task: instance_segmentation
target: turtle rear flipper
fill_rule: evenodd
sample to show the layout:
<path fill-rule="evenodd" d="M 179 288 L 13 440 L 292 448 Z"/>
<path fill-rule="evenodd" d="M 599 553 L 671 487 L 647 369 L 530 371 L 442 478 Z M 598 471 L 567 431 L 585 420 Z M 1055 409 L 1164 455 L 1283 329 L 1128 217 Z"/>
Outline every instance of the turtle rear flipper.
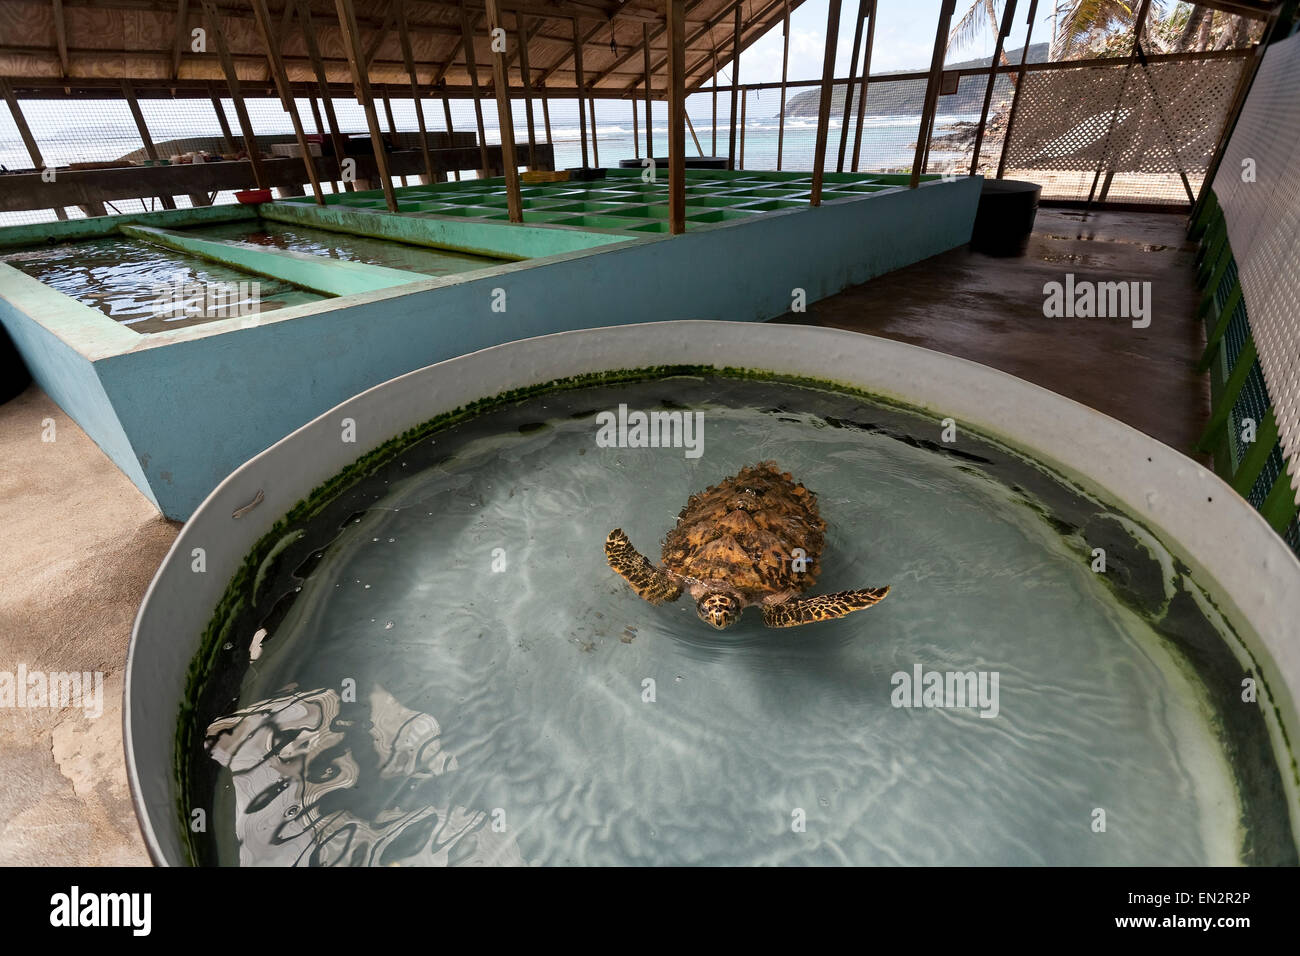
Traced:
<path fill-rule="evenodd" d="M 765 624 L 769 627 L 791 627 L 814 622 L 840 618 L 854 611 L 869 607 L 881 601 L 891 589 L 887 586 L 882 588 L 869 588 L 791 600 L 780 603 L 764 605 L 762 609 Z"/>
<path fill-rule="evenodd" d="M 682 593 L 682 586 L 677 579 L 653 565 L 635 549 L 621 529 L 615 529 L 608 534 L 605 544 L 605 553 L 610 567 L 627 581 L 636 593 L 643 599 L 653 604 L 661 604 L 676 601 Z"/>

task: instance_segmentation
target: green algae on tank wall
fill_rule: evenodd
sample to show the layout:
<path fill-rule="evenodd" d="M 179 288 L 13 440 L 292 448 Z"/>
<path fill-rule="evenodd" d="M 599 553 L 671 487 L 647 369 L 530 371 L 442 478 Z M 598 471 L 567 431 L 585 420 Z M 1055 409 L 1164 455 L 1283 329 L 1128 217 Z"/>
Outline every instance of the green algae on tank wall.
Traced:
<path fill-rule="evenodd" d="M 967 437 L 957 450 L 929 439 L 932 422 L 845 391 L 701 374 L 618 386 L 599 376 L 555 391 L 528 389 L 446 415 L 380 448 L 302 503 L 252 553 L 209 629 L 178 748 L 187 809 L 205 807 L 220 825 L 193 847 L 200 862 L 358 863 L 871 862 L 1201 863 L 1294 862 L 1285 799 L 1260 710 L 1235 707 L 1233 634 L 1216 629 L 1188 573 L 1122 516 L 1000 444 Z M 687 495 L 759 458 L 773 458 L 816 492 L 829 527 L 819 590 L 892 583 L 891 598 L 870 612 L 792 632 L 768 631 L 751 619 L 717 636 L 685 605 L 656 608 L 641 603 L 605 565 L 600 543 L 618 525 L 650 552 Z M 703 412 L 710 435 L 699 460 L 674 449 L 599 448 L 595 415 L 620 406 Z M 959 708 L 897 706 L 895 677 L 925 671 L 1000 674 L 997 717 Z M 1093 574 L 1085 541 L 1106 544 L 1109 573 Z M 790 830 L 792 808 L 806 812 L 806 837 Z M 1095 808 L 1107 810 L 1108 832 L 1092 832 Z M 645 677 L 656 678 L 655 703 L 642 700 Z M 497 807 L 510 823 L 503 835 L 490 825 Z M 344 827 L 351 836 L 346 859 L 335 852 Z"/>

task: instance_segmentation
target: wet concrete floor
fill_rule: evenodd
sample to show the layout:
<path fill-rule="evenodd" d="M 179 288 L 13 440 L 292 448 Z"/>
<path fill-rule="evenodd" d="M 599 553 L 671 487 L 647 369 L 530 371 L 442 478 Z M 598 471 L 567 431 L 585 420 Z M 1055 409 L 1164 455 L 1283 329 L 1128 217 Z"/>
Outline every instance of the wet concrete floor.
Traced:
<path fill-rule="evenodd" d="M 1194 281 L 1195 244 L 1186 239 L 1183 215 L 1122 212 L 1083 213 L 1073 210 L 1041 208 L 1025 256 L 999 259 L 960 248 L 888 274 L 772 321 L 826 326 L 877 335 L 963 357 L 1016 375 L 1115 417 L 1189 455 L 1209 418 L 1208 378 L 1194 371 L 1205 344 L 1202 323 L 1194 316 L 1199 297 Z M 1150 327 L 1136 328 L 1124 318 L 1049 318 L 1044 315 L 1045 283 L 1064 281 L 1069 272 L 1076 282 L 1150 282 Z"/>

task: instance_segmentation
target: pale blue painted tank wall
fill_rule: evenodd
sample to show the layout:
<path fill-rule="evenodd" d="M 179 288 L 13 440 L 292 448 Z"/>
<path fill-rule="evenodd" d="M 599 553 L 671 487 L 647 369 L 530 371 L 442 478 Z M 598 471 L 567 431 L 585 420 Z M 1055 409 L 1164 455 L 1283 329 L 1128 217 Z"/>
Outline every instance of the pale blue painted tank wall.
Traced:
<path fill-rule="evenodd" d="M 93 363 L 103 392 L 78 402 L 77 421 L 113 417 L 130 443 L 129 459 L 108 425 L 86 430 L 169 517 L 184 519 L 229 472 L 294 429 L 367 387 L 446 358 L 515 339 L 565 330 L 670 319 L 765 320 L 788 312 L 796 287 L 812 302 L 884 273 L 968 242 L 980 194 L 980 178 L 896 190 L 699 229 L 674 237 L 657 236 L 539 261 L 516 263 L 414 292 L 391 291 L 316 305 L 314 314 L 100 358 Z M 2 315 L 19 346 L 32 338 L 31 321 L 10 306 Z M 69 374 L 52 364 L 34 370 L 43 384 Z M 506 290 L 506 312 L 492 312 L 493 289 Z M 727 356 L 701 354 L 699 361 L 725 363 Z"/>

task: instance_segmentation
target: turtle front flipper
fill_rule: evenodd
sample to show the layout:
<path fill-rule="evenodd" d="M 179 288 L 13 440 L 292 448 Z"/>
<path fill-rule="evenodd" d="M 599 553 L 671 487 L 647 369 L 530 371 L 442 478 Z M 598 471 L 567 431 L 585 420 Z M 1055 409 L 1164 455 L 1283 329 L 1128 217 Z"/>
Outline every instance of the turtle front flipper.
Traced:
<path fill-rule="evenodd" d="M 887 586 L 882 588 L 869 588 L 791 600 L 785 602 L 764 605 L 762 609 L 764 621 L 767 626 L 776 628 L 797 626 L 803 624 L 840 618 L 854 611 L 869 607 L 881 601 L 891 589 Z"/>
<path fill-rule="evenodd" d="M 682 586 L 674 577 L 651 564 L 648 559 L 639 553 L 620 529 L 615 529 L 608 534 L 605 544 L 605 553 L 610 567 L 627 581 L 636 593 L 643 599 L 653 604 L 661 604 L 676 601 L 682 593 Z"/>

